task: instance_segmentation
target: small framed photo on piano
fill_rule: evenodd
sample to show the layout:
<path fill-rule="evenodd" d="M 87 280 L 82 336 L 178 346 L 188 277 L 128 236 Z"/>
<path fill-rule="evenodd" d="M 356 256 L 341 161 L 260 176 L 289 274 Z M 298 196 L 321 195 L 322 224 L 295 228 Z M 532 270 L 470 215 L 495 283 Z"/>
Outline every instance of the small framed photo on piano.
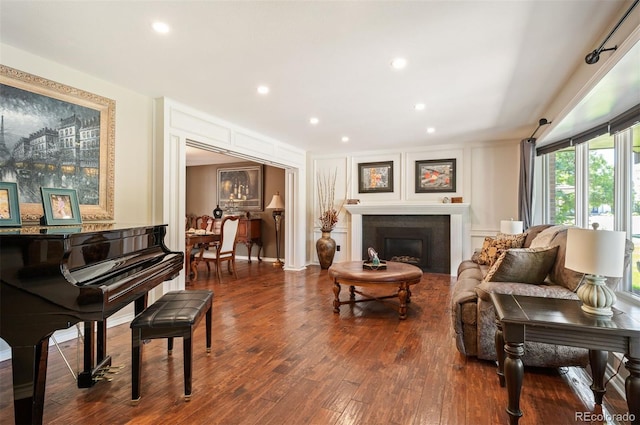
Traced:
<path fill-rule="evenodd" d="M 42 224 L 47 225 L 73 225 L 82 224 L 82 220 L 76 189 L 46 188 L 41 188 L 42 199 L 44 212 L 44 219 Z"/>
<path fill-rule="evenodd" d="M 17 183 L 13 182 L 0 182 L 0 227 L 21 227 L 21 218 L 19 206 Z"/>

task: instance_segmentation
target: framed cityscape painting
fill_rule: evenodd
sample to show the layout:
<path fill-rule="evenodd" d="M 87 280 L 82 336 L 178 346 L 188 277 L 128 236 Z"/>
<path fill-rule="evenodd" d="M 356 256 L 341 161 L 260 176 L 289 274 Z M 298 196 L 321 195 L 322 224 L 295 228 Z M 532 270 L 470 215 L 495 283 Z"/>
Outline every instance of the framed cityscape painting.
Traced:
<path fill-rule="evenodd" d="M 456 192 L 456 159 L 445 159 L 441 160 L 423 160 L 415 162 L 415 193 L 421 193 L 450 192 Z"/>
<path fill-rule="evenodd" d="M 384 161 L 386 162 L 358 163 L 358 187 L 359 193 L 393 192 L 393 161 Z"/>
<path fill-rule="evenodd" d="M 16 182 L 20 188 L 19 201 L 23 221 L 38 221 L 43 214 L 40 187 L 56 187 L 76 190 L 82 217 L 86 220 L 110 220 L 114 218 L 115 118 L 115 101 L 5 66 L 0 64 L 0 115 L 2 119 L 0 126 L 0 181 Z"/>

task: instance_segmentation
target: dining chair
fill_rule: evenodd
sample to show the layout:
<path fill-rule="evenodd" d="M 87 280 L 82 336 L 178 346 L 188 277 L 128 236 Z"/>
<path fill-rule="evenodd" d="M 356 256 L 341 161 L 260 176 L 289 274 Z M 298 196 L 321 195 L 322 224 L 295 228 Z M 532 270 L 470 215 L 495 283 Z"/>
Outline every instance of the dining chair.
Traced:
<path fill-rule="evenodd" d="M 236 240 L 239 222 L 239 217 L 226 217 L 222 219 L 221 228 L 220 241 L 213 245 L 213 249 L 207 250 L 201 247 L 199 260 L 207 262 L 208 271 L 210 271 L 209 262 L 213 262 L 216 267 L 216 276 L 219 281 L 222 279 L 221 264 L 227 262 L 228 271 L 237 279 L 236 267 L 235 266 Z"/>
<path fill-rule="evenodd" d="M 185 220 L 185 230 L 188 230 L 192 228 L 197 228 L 196 222 L 198 217 L 193 214 L 187 214 Z"/>
<path fill-rule="evenodd" d="M 203 215 L 194 217 L 192 223 L 194 229 L 200 230 L 204 230 L 208 233 L 210 232 L 214 232 L 215 224 L 215 219 L 211 216 L 207 215 Z M 200 254 L 200 250 L 203 249 L 208 250 L 211 246 L 211 244 L 207 243 L 205 244 L 196 244 L 192 249 L 190 253 L 192 260 Z M 210 271 L 209 263 L 206 263 L 208 271 Z M 194 265 L 197 264 L 193 262 L 190 264 Z"/>
<path fill-rule="evenodd" d="M 208 232 L 214 231 L 213 230 L 215 219 L 211 216 L 207 215 L 204 215 L 196 217 L 196 224 L 195 228 L 198 229 L 203 229 Z"/>

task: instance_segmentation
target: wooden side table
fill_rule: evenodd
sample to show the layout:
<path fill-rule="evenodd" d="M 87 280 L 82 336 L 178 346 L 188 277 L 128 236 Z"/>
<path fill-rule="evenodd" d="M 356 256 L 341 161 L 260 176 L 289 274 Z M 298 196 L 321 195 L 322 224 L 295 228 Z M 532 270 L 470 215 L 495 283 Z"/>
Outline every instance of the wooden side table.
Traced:
<path fill-rule="evenodd" d="M 610 318 L 601 318 L 584 313 L 580 307 L 581 301 L 575 300 L 546 298 L 492 293 L 491 298 L 495 308 L 498 327 L 496 334 L 496 351 L 498 359 L 498 374 L 501 386 L 506 385 L 508 396 L 507 412 L 510 418 L 510 424 L 516 425 L 523 412 L 519 409 L 519 401 L 524 372 L 524 367 L 521 359 L 524 354 L 524 341 L 530 341 L 587 348 L 593 375 L 592 387 L 596 404 L 602 404 L 602 399 L 606 391 L 604 387 L 604 374 L 608 355 L 608 351 L 624 353 L 627 359 L 625 366 L 629 373 L 625 383 L 626 397 L 632 424 L 636 425 L 640 424 L 640 308 L 620 300 L 614 305 L 614 315 Z"/>

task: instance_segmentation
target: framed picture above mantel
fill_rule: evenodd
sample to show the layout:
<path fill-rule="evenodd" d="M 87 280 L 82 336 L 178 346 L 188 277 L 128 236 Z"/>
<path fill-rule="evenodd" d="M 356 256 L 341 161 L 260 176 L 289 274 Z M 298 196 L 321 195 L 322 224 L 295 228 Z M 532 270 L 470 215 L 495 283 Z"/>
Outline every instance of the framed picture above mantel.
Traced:
<path fill-rule="evenodd" d="M 393 171 L 393 161 L 384 161 L 382 162 L 358 163 L 358 193 L 364 193 L 394 192 Z"/>
<path fill-rule="evenodd" d="M 40 187 L 55 187 L 76 191 L 81 215 L 76 219 L 88 221 L 114 219 L 115 121 L 115 101 L 104 97 L 8 67 L 0 64 L 0 113 L 2 120 L 0 127 L 1 136 L 0 151 L 0 180 L 17 183 L 19 190 L 20 211 L 23 221 L 37 221 L 44 214 Z"/>
<path fill-rule="evenodd" d="M 422 193 L 456 192 L 456 159 L 439 159 L 437 160 L 420 160 L 415 162 L 415 193 Z"/>

